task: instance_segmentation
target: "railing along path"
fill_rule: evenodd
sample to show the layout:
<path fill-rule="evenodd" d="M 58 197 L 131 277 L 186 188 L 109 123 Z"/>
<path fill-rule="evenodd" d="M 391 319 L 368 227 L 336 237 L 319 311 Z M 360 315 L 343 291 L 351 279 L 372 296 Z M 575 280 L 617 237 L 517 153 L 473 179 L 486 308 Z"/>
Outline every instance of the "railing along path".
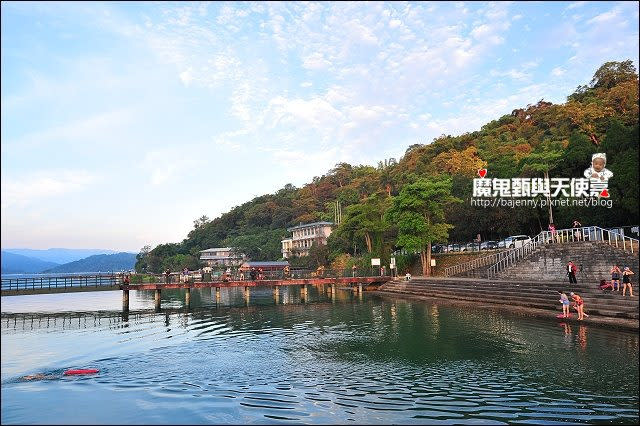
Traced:
<path fill-rule="evenodd" d="M 563 229 L 553 232 L 543 231 L 521 246 L 475 259 L 471 261 L 445 268 L 445 276 L 453 276 L 478 269 L 485 266 L 489 266 L 485 271 L 487 278 L 495 278 L 498 273 L 511 266 L 530 254 L 541 246 L 552 243 L 559 244 L 584 241 L 598 241 L 621 249 L 626 252 L 637 253 L 639 248 L 639 240 L 634 238 L 622 235 L 617 229 L 606 229 L 596 226 Z"/>

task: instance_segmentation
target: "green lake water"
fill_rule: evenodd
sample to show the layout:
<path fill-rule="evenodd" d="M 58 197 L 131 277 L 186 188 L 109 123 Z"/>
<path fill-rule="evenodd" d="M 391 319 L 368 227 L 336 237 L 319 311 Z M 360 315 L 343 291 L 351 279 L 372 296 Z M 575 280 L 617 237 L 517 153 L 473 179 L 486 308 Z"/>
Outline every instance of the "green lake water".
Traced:
<path fill-rule="evenodd" d="M 362 298 L 340 289 L 333 301 L 322 288 L 312 288 L 308 302 L 302 304 L 298 288 L 283 288 L 277 305 L 269 289 L 254 289 L 247 306 L 240 289 L 222 290 L 222 301 L 216 304 L 211 289 L 193 290 L 190 309 L 183 307 L 184 293 L 164 290 L 161 312 L 153 311 L 153 292 L 132 292 L 129 316 L 121 314 L 121 292 L 2 297 L 2 423 L 83 423 L 413 423 L 421 424 L 502 423 L 638 423 L 638 334 L 615 329 L 571 324 L 467 307 L 366 295 Z M 98 375 L 83 377 L 62 377 L 67 368 L 98 368 Z M 23 381 L 22 376 L 41 372 L 52 376 L 50 380 Z"/>

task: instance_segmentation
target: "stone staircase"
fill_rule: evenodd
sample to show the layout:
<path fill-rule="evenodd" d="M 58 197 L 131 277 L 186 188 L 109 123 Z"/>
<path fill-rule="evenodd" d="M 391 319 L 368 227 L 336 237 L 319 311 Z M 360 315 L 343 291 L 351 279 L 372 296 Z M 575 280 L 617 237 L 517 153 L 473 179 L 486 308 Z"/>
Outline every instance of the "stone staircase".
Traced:
<path fill-rule="evenodd" d="M 566 264 L 571 260 L 578 268 L 577 279 L 579 283 L 583 282 L 591 286 L 596 286 L 602 279 L 611 280 L 610 268 L 617 263 L 622 271 L 624 266 L 629 266 L 634 273 L 639 274 L 638 267 L 639 260 L 637 250 L 633 253 L 624 251 L 599 241 L 585 241 L 561 244 L 547 244 L 539 247 L 525 258 L 513 265 L 497 273 L 496 278 L 500 279 L 534 281 L 553 281 L 557 283 L 568 282 L 566 271 Z M 632 281 L 635 285 L 638 281 L 638 275 L 632 275 Z"/>
<path fill-rule="evenodd" d="M 530 281 L 504 281 L 464 278 L 415 278 L 410 281 L 391 281 L 378 288 L 381 293 L 392 294 L 423 296 L 449 300 L 475 302 L 505 307 L 511 307 L 515 306 L 552 311 L 558 314 L 562 312 L 557 290 L 564 290 L 568 295 L 570 291 L 574 291 L 583 297 L 585 304 L 585 312 L 592 317 L 604 317 L 635 321 L 636 327 L 639 316 L 639 306 L 637 293 L 631 298 L 627 296 L 622 298 L 621 292 L 601 291 L 594 285 L 587 286 L 583 284 L 569 286 L 568 282 Z M 638 287 L 634 284 L 634 290 L 639 291 Z M 576 317 L 575 310 L 571 316 Z"/>
<path fill-rule="evenodd" d="M 548 231 L 543 231 L 519 247 L 498 252 L 445 268 L 444 274 L 447 278 L 451 276 L 495 279 L 506 278 L 537 280 L 555 280 L 564 278 L 564 266 L 570 259 L 576 264 L 585 266 L 579 277 L 584 280 L 593 280 L 608 279 L 612 262 L 618 262 L 620 266 L 630 266 L 634 272 L 638 265 L 638 252 L 640 248 L 640 240 L 622 235 L 617 228 L 607 229 L 595 226 L 572 229 L 562 229 L 553 234 Z M 530 264 L 526 264 L 526 260 L 532 260 Z M 544 257 L 540 263 L 539 256 Z M 608 266 L 604 265 L 608 259 Z"/>

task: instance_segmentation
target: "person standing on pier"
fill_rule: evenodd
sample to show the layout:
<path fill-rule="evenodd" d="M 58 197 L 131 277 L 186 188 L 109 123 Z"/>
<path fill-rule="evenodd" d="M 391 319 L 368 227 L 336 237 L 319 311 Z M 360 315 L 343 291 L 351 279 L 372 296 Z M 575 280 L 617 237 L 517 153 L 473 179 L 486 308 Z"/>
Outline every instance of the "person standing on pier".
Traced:
<path fill-rule="evenodd" d="M 167 268 L 164 273 L 165 277 L 165 284 L 169 284 L 170 282 L 170 276 L 171 272 L 170 269 Z"/>

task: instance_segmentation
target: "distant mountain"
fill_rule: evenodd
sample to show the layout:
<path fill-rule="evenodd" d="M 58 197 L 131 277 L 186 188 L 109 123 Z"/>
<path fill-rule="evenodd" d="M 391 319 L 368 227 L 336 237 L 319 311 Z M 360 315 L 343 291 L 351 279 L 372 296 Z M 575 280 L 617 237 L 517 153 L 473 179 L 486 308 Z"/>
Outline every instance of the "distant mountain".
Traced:
<path fill-rule="evenodd" d="M 12 253 L 2 250 L 1 253 L 1 274 L 24 273 L 37 273 L 59 265 L 59 263 L 43 261 L 43 260 L 35 258 Z"/>
<path fill-rule="evenodd" d="M 44 272 L 51 273 L 93 272 L 107 272 L 112 271 L 116 272 L 124 270 L 133 270 L 136 260 L 136 254 L 132 253 L 121 252 L 114 254 L 102 254 L 90 256 L 86 258 L 68 263 L 48 269 Z"/>
<path fill-rule="evenodd" d="M 21 249 L 5 248 L 4 251 L 38 259 L 48 262 L 52 262 L 58 264 L 63 264 L 86 258 L 90 256 L 101 254 L 112 254 L 118 252 L 114 250 L 98 249 L 78 249 L 52 248 L 44 250 L 30 249 Z"/>

